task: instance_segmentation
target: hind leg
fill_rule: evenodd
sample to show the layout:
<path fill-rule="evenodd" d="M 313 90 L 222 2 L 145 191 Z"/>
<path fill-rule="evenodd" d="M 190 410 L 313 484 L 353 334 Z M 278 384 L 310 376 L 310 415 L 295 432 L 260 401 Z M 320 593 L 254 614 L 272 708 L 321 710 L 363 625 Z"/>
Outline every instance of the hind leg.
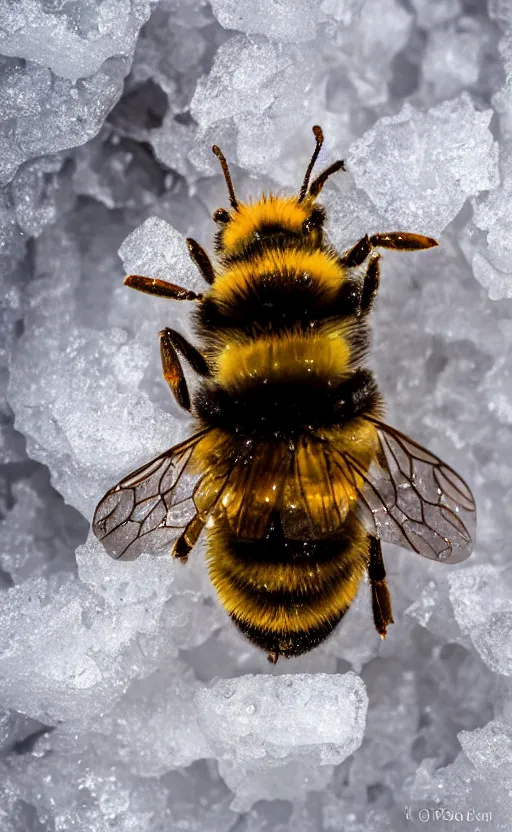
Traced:
<path fill-rule="evenodd" d="M 360 314 L 364 315 L 370 311 L 378 291 L 380 280 L 380 268 L 379 264 L 380 254 L 375 254 L 370 257 L 362 286 L 360 302 Z"/>
<path fill-rule="evenodd" d="M 381 638 L 385 638 L 388 624 L 394 623 L 392 612 L 392 608 L 391 601 L 386 579 L 386 573 L 382 556 L 382 552 L 380 539 L 373 536 L 369 536 L 369 552 L 368 575 L 370 583 L 372 595 L 372 607 L 375 627 Z"/>
<path fill-rule="evenodd" d="M 196 514 L 189 522 L 180 536 L 175 543 L 172 552 L 173 556 L 184 563 L 188 560 L 188 555 L 196 543 L 204 526 L 205 521 Z"/>

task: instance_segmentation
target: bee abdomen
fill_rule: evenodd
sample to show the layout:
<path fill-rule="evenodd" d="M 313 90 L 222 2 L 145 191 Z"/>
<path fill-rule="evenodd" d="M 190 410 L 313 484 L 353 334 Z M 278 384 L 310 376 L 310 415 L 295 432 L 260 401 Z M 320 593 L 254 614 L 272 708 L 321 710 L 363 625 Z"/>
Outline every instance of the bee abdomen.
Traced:
<path fill-rule="evenodd" d="M 210 530 L 208 556 L 210 577 L 222 604 L 238 628 L 254 643 L 268 652 L 288 656 L 295 656 L 308 651 L 325 639 L 337 625 L 354 599 L 367 565 L 367 547 L 365 534 L 353 517 L 347 524 L 347 529 L 337 538 L 307 542 L 290 541 L 272 533 L 263 540 L 250 542 L 237 540 L 230 531 L 226 521 L 222 521 Z M 298 554 L 302 548 L 304 552 L 302 557 Z M 271 557 L 273 548 L 275 557 Z"/>

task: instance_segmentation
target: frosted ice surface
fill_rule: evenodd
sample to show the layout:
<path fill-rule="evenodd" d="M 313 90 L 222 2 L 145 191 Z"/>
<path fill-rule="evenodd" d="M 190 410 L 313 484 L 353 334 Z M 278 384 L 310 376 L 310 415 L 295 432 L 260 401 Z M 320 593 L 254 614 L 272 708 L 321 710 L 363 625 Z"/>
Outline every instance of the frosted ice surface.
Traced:
<path fill-rule="evenodd" d="M 425 112 L 406 104 L 398 115 L 382 118 L 378 124 L 350 147 L 347 164 L 358 186 L 364 189 L 391 226 L 434 235 L 439 234 L 458 214 L 468 197 L 497 186 L 498 180 L 498 148 L 489 129 L 492 111 L 477 111 L 468 95 L 464 93 L 460 97 L 443 103 Z"/>
<path fill-rule="evenodd" d="M 42 0 L 17 0 L 17 2 L 0 5 L 0 53 L 9 56 L 34 61 L 52 69 L 56 75 L 75 81 L 96 72 L 104 61 L 115 55 L 132 56 L 139 29 L 149 16 L 150 10 L 149 0 L 109 0 L 99 3 L 95 0 L 62 4 L 47 3 Z"/>
<path fill-rule="evenodd" d="M 248 0 L 213 0 L 212 7 L 215 15 L 224 28 L 242 31 L 248 34 L 260 34 L 282 41 L 299 42 L 311 40 L 315 37 L 315 30 L 322 14 L 322 7 L 320 3 L 314 5 L 306 0 L 295 2 L 288 0 L 272 0 L 268 3 L 253 4 Z"/>
<path fill-rule="evenodd" d="M 235 808 L 247 808 L 246 802 L 251 795 L 253 803 L 258 794 L 258 772 L 274 769 L 270 782 L 274 784 L 273 797 L 291 797 L 295 778 L 297 787 L 304 775 L 304 767 L 338 765 L 361 744 L 368 701 L 364 685 L 357 675 L 351 672 L 343 675 L 334 674 L 263 676 L 249 676 L 216 682 L 212 688 L 198 691 L 195 697 L 202 729 L 218 755 L 221 773 L 229 786 L 241 791 Z"/>
<path fill-rule="evenodd" d="M 491 565 L 470 567 L 462 571 L 451 573 L 449 577 L 450 594 L 457 622 L 463 633 L 468 634 L 475 647 L 484 660 L 493 671 L 508 676 L 512 675 L 512 604 L 509 585 L 504 575 Z"/>

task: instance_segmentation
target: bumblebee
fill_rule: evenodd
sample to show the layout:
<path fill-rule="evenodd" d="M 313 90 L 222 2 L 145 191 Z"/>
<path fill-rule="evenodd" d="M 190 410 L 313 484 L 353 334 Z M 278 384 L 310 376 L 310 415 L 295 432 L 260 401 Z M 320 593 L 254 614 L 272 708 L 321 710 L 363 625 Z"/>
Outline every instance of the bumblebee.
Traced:
<path fill-rule="evenodd" d="M 126 560 L 172 548 L 173 556 L 185 561 L 205 527 L 209 573 L 222 605 L 244 636 L 266 651 L 271 662 L 307 652 L 327 638 L 345 615 L 364 576 L 368 576 L 375 628 L 383 638 L 393 618 L 380 540 L 389 541 L 434 560 L 454 564 L 470 555 L 476 513 L 470 488 L 447 464 L 383 421 L 383 401 L 372 372 L 364 366 L 369 344 L 369 315 L 379 288 L 379 248 L 407 251 L 436 247 L 436 240 L 414 233 L 396 232 L 366 236 L 341 255 L 329 244 L 324 233 L 325 209 L 316 201 L 327 179 L 345 166 L 338 160 L 311 182 L 311 175 L 324 139 L 320 126 L 313 127 L 316 145 L 298 196 L 263 195 L 258 201 L 242 203 L 236 197 L 226 159 L 216 145 L 212 149 L 220 162 L 228 190 L 230 209 L 218 208 L 212 216 L 217 225 L 215 266 L 196 240 L 187 239 L 190 254 L 208 286 L 202 295 L 161 280 L 131 274 L 124 282 L 130 287 L 166 298 L 194 302 L 194 328 L 198 348 L 171 327 L 160 332 L 163 374 L 177 403 L 194 417 L 194 435 L 129 475 L 107 493 L 96 509 L 92 528 L 112 558 Z M 196 391 L 191 398 L 180 360 L 184 359 L 199 377 Z"/>

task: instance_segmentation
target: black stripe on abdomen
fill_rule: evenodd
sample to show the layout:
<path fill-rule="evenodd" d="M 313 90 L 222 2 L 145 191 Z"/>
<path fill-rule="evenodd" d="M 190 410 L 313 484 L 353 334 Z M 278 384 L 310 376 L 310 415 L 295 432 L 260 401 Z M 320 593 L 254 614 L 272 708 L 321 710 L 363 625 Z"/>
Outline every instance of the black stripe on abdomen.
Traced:
<path fill-rule="evenodd" d="M 289 658 L 295 657 L 308 652 L 323 642 L 333 631 L 340 622 L 345 614 L 346 610 L 342 610 L 336 617 L 323 621 L 315 627 L 304 630 L 293 632 L 286 630 L 275 632 L 251 625 L 233 615 L 230 616 L 233 622 L 245 637 L 262 650 L 277 657 L 282 656 Z"/>
<path fill-rule="evenodd" d="M 379 412 L 381 400 L 373 374 L 367 369 L 356 370 L 347 379 L 335 386 L 331 386 L 330 378 L 301 381 L 287 380 L 283 367 L 283 381 L 262 384 L 260 379 L 251 386 L 236 390 L 229 390 L 206 381 L 200 386 L 194 398 L 194 409 L 204 425 L 220 428 L 231 433 L 263 439 L 279 436 L 294 436 L 306 430 L 314 430 L 345 424 L 363 414 L 374 415 Z"/>

